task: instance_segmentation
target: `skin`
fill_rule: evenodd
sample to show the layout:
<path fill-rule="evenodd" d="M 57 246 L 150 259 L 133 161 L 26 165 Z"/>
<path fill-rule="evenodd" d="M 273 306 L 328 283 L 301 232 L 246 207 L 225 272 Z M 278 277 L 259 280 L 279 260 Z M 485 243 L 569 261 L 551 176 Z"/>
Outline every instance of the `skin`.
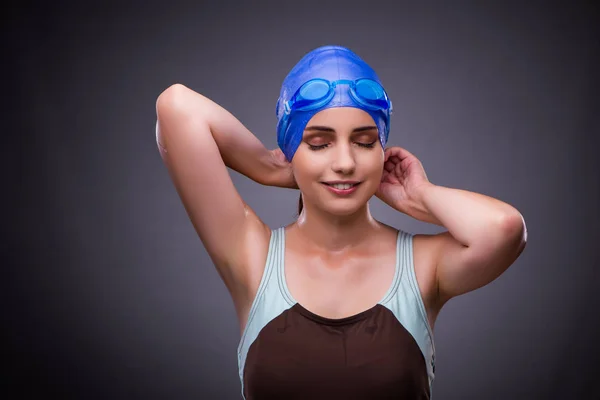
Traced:
<path fill-rule="evenodd" d="M 342 107 L 322 110 L 307 123 L 302 141 L 291 162 L 293 177 L 303 196 L 304 207 L 297 220 L 286 227 L 286 280 L 293 297 L 305 307 L 317 314 L 331 318 L 342 318 L 366 310 L 378 302 L 388 289 L 393 278 L 396 258 L 396 230 L 378 221 L 371 215 L 368 202 L 376 192 L 382 179 L 385 156 L 379 140 L 377 127 L 369 114 L 358 108 Z M 336 180 L 355 180 L 361 182 L 353 195 L 341 197 L 331 192 L 323 183 Z"/>
<path fill-rule="evenodd" d="M 354 108 L 332 108 L 321 111 L 309 121 L 302 142 L 291 163 L 285 161 L 280 150 L 269 150 L 234 116 L 216 103 L 183 85 L 175 84 L 164 91 L 157 100 L 156 138 L 159 151 L 194 227 L 232 297 L 242 332 L 262 277 L 272 231 L 241 198 L 230 177 L 228 167 L 263 185 L 300 189 L 304 200 L 304 210 L 297 220 L 286 227 L 285 274 L 289 289 L 296 300 L 315 313 L 330 318 L 342 318 L 373 307 L 389 287 L 395 265 L 396 230 L 374 219 L 370 213 L 368 202 L 374 194 L 396 210 L 418 220 L 444 226 L 447 231 L 434 235 L 416 234 L 413 239 L 413 258 L 416 277 L 431 328 L 444 302 L 451 298 L 486 285 L 508 268 L 524 249 L 527 236 L 523 218 L 514 207 L 485 195 L 432 184 L 427 179 L 421 163 L 405 149 L 394 147 L 382 150 L 375 129 L 352 134 L 355 128 L 375 125 L 367 112 Z M 346 179 L 363 181 L 354 194 L 345 198 L 338 197 L 323 186 L 322 181 Z M 309 136 L 309 128 L 316 125 L 327 126 L 332 131 L 327 135 Z M 309 147 L 328 145 L 320 151 Z M 374 148 L 359 146 L 372 143 Z"/>
<path fill-rule="evenodd" d="M 295 226 L 307 245 L 333 255 L 341 255 L 364 242 L 367 233 L 379 230 L 380 226 L 370 213 L 368 202 L 377 190 L 383 174 L 384 152 L 378 139 L 378 132 L 373 120 L 369 114 L 359 108 L 343 107 L 325 109 L 315 115 L 308 123 L 304 132 L 302 141 L 291 162 L 294 178 L 302 194 L 304 206 Z M 342 197 L 333 193 L 322 183 L 335 180 L 356 180 L 362 182 L 351 196 Z M 354 128 L 366 127 L 370 129 L 353 132 Z M 328 127 L 334 132 L 318 128 L 320 127 Z"/>

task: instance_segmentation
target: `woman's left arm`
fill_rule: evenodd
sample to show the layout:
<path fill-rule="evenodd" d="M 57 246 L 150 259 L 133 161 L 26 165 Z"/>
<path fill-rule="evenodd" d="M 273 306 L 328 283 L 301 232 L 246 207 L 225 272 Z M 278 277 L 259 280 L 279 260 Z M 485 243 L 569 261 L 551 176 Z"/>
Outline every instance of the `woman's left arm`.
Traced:
<path fill-rule="evenodd" d="M 376 195 L 393 208 L 418 220 L 443 226 L 447 231 L 431 236 L 434 254 L 432 266 L 435 270 L 437 285 L 438 299 L 442 305 L 451 298 L 479 288 L 491 282 L 504 272 L 518 257 L 524 249 L 527 239 L 527 232 L 524 219 L 517 209 L 497 199 L 478 193 L 436 185 L 429 181 L 421 163 L 413 154 L 401 147 L 392 147 L 385 150 L 384 170 L 381 183 Z"/>
<path fill-rule="evenodd" d="M 527 231 L 524 219 L 516 209 L 508 204 L 494 198 L 481 194 L 464 190 L 445 187 L 428 183 L 420 186 L 415 194 L 414 209 L 408 212 L 413 218 L 443 226 L 448 230 L 437 235 L 435 249 L 435 266 L 439 299 L 443 303 L 456 296 L 472 291 L 489 283 L 502 274 L 519 256 L 525 247 L 527 239 Z"/>

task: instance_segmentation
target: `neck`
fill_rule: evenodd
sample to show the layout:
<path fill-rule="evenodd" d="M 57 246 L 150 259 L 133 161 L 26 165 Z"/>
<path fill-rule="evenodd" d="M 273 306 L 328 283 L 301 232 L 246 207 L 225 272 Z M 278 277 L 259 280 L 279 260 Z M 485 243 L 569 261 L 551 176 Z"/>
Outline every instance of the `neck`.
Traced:
<path fill-rule="evenodd" d="M 367 242 L 367 238 L 377 230 L 381 229 L 380 223 L 373 218 L 370 212 L 368 201 L 365 205 L 350 215 L 340 216 L 333 215 L 314 208 L 310 204 L 306 204 L 296 222 L 296 228 L 303 241 L 310 245 L 311 247 L 334 254 L 342 254 L 351 249 L 356 249 Z"/>

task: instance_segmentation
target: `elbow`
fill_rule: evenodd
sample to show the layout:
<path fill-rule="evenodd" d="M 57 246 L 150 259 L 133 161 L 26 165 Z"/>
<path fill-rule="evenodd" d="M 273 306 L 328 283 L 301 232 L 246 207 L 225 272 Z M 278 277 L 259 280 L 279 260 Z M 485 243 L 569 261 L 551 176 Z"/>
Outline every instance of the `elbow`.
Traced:
<path fill-rule="evenodd" d="M 504 233 L 507 237 L 512 238 L 511 243 L 516 247 L 517 251 L 517 256 L 520 255 L 526 246 L 527 242 L 527 229 L 526 224 L 524 218 L 519 212 L 513 214 L 502 219 L 501 225 Z"/>
<path fill-rule="evenodd" d="M 502 229 L 506 234 L 513 235 L 522 236 L 525 242 L 526 240 L 526 226 L 524 218 L 519 212 L 516 212 L 511 214 L 503 216 L 500 220 L 500 225 Z"/>
<path fill-rule="evenodd" d="M 180 120 L 195 121 L 200 120 L 204 121 L 208 119 L 212 109 L 211 103 L 208 98 L 182 84 L 176 83 L 165 89 L 158 97 L 156 101 L 156 109 L 157 119 L 166 121 Z"/>
<path fill-rule="evenodd" d="M 163 114 L 172 112 L 180 108 L 181 104 L 183 103 L 181 99 L 186 96 L 186 92 L 190 90 L 184 84 L 177 83 L 170 86 L 160 93 L 155 103 L 157 117 L 160 118 Z"/>
<path fill-rule="evenodd" d="M 205 97 L 182 84 L 177 83 L 170 86 L 160 93 L 156 101 L 156 138 L 158 146 L 162 153 L 166 153 L 168 142 L 170 137 L 188 133 L 194 133 L 200 131 L 205 131 L 209 120 L 207 116 L 211 112 L 210 104 Z"/>
<path fill-rule="evenodd" d="M 175 121 L 178 120 L 181 114 L 181 105 L 183 102 L 181 99 L 187 89 L 183 84 L 173 84 L 163 91 L 158 97 L 156 101 L 156 122 L 155 135 L 157 146 L 162 157 L 165 159 L 168 151 L 167 148 L 167 141 L 168 143 L 167 133 L 176 129 Z"/>

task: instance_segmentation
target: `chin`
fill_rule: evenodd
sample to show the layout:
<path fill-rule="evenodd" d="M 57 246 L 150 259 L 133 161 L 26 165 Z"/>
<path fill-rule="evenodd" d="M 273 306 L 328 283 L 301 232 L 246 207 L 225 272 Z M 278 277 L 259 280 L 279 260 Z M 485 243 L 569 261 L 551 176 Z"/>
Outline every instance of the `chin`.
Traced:
<path fill-rule="evenodd" d="M 340 201 L 336 201 L 332 203 L 327 204 L 323 209 L 329 213 L 336 216 L 346 216 L 351 215 L 357 212 L 367 204 L 363 199 L 345 199 Z"/>

